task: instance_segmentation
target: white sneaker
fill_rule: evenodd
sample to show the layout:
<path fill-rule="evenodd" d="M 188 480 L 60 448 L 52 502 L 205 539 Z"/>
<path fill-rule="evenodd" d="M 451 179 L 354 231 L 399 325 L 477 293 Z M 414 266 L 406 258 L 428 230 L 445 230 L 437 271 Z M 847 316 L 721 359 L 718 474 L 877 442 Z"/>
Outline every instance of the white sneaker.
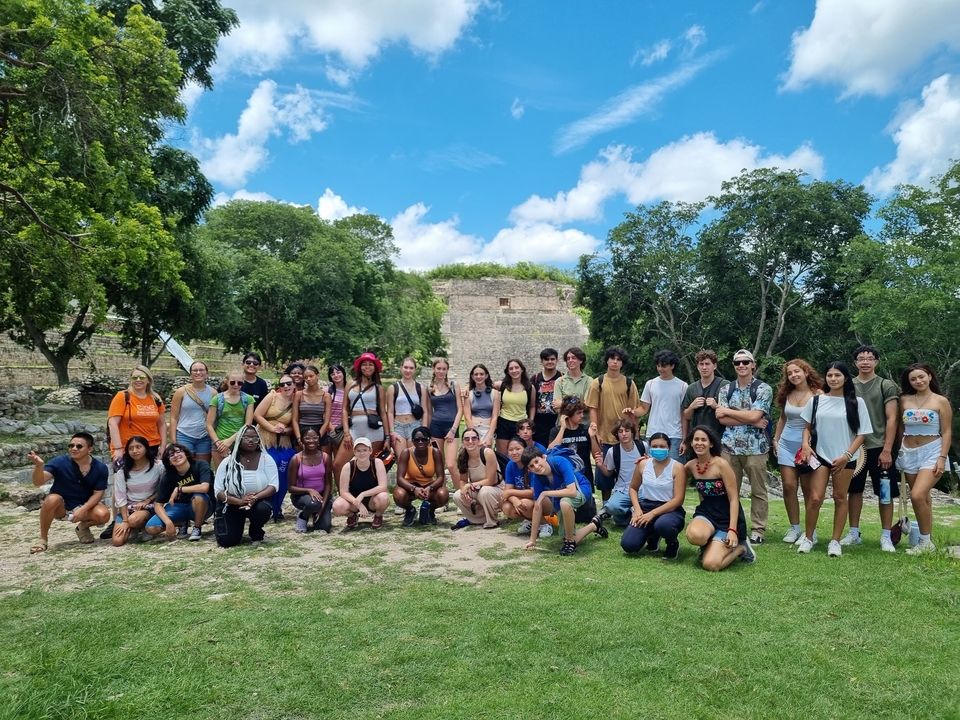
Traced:
<path fill-rule="evenodd" d="M 883 552 L 894 553 L 897 551 L 892 541 L 889 537 L 882 536 L 880 542 L 880 547 Z"/>
<path fill-rule="evenodd" d="M 394 511 L 394 515 L 400 516 L 405 514 L 406 510 L 405 508 L 398 505 L 399 506 L 396 506 Z"/>
<path fill-rule="evenodd" d="M 840 545 L 843 546 L 862 545 L 862 538 L 860 534 L 854 535 L 848 531 L 845 535 L 839 542 Z"/>
<path fill-rule="evenodd" d="M 801 538 L 797 543 L 797 552 L 800 553 L 805 554 L 810 552 L 816 543 L 802 535 Z"/>
<path fill-rule="evenodd" d="M 934 552 L 936 550 L 936 546 L 929 540 L 925 540 L 913 547 L 906 550 L 906 554 L 911 555 L 917 555 Z"/>
<path fill-rule="evenodd" d="M 792 544 L 798 543 L 803 536 L 803 531 L 799 528 L 795 528 L 791 527 L 788 531 L 783 538 L 783 542 L 787 543 Z"/>
<path fill-rule="evenodd" d="M 832 539 L 828 545 L 827 552 L 828 557 L 842 557 L 842 550 L 841 543 Z"/>
<path fill-rule="evenodd" d="M 548 523 L 544 523 L 539 527 L 538 537 L 539 539 L 547 538 L 553 535 L 553 527 Z"/>
<path fill-rule="evenodd" d="M 817 531 L 815 530 L 812 537 L 812 545 L 816 545 L 818 541 Z M 801 543 L 805 537 L 802 531 L 800 537 L 795 543 L 797 546 Z"/>
<path fill-rule="evenodd" d="M 517 535 L 529 535 L 532 528 L 532 522 L 529 520 L 524 520 L 520 525 L 517 531 Z"/>

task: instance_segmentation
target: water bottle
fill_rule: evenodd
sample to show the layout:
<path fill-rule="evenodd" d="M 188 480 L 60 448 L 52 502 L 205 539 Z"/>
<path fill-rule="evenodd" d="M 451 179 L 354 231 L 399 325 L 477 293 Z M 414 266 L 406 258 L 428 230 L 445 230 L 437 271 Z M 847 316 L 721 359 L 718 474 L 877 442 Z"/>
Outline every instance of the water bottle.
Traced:
<path fill-rule="evenodd" d="M 888 470 L 883 470 L 880 475 L 879 482 L 879 503 L 882 505 L 890 505 L 892 501 L 891 498 L 891 479 Z"/>
<path fill-rule="evenodd" d="M 909 540 L 909 544 L 910 548 L 915 547 L 919 544 L 920 538 L 919 526 L 917 521 L 914 520 L 910 522 Z"/>

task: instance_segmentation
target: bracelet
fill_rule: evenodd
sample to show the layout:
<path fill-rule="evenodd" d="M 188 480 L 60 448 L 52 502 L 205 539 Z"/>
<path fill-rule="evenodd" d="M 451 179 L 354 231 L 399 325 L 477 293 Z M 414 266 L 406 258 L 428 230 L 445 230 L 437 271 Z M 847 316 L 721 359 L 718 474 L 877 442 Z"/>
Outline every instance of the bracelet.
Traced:
<path fill-rule="evenodd" d="M 939 458 L 944 460 L 948 459 L 948 456 L 944 455 L 940 455 Z"/>
<path fill-rule="evenodd" d="M 853 460 L 853 456 L 850 452 L 845 450 L 844 453 L 848 459 L 849 460 Z"/>
<path fill-rule="evenodd" d="M 733 532 L 731 533 L 738 534 L 736 528 L 728 528 L 728 533 Z"/>

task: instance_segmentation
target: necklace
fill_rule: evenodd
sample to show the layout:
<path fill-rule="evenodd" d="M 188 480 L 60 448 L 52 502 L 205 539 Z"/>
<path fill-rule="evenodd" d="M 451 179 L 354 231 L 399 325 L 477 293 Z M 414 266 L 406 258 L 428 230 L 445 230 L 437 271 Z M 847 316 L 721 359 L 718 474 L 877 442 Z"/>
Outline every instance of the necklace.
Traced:
<path fill-rule="evenodd" d="M 917 408 L 923 408 L 925 403 L 932 397 L 934 393 L 930 390 L 925 397 L 921 398 L 919 394 L 915 394 L 915 400 L 917 404 Z"/>
<path fill-rule="evenodd" d="M 706 461 L 708 462 L 701 464 L 698 460 L 695 465 L 695 470 L 697 475 L 704 475 L 710 467 L 713 461 L 713 458 L 711 458 Z"/>

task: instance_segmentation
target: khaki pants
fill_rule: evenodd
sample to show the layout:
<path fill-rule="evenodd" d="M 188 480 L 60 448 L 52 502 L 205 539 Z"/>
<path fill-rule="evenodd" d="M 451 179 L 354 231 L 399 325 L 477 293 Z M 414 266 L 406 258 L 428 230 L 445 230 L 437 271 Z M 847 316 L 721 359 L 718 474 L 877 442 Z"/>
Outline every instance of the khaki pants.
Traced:
<path fill-rule="evenodd" d="M 460 509 L 464 518 L 475 524 L 482 524 L 491 525 L 497 522 L 503 494 L 503 482 L 495 486 L 482 486 L 477 494 L 476 511 L 471 507 L 471 503 L 467 502 L 460 490 L 454 492 L 453 500 Z"/>
<path fill-rule="evenodd" d="M 768 493 L 766 485 L 767 474 L 766 469 L 768 454 L 756 455 L 732 455 L 723 450 L 722 456 L 732 467 L 739 490 L 744 474 L 749 479 L 751 487 L 751 509 L 750 513 L 751 527 L 751 534 L 755 533 L 764 536 L 768 515 Z"/>

